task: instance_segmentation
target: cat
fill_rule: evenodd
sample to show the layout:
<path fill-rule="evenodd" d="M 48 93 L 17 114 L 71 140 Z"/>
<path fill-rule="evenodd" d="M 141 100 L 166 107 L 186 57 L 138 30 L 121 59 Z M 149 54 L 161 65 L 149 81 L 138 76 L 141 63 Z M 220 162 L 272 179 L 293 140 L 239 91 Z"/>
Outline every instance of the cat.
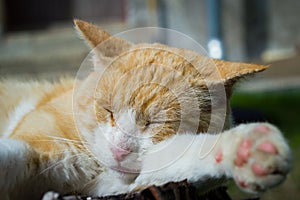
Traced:
<path fill-rule="evenodd" d="M 94 70 L 85 78 L 77 81 L 70 79 L 62 79 L 55 83 L 32 81 L 22 82 L 14 80 L 2 80 L 0 84 L 0 189 L 1 199 L 40 199 L 44 193 L 50 190 L 63 194 L 70 193 L 87 194 L 93 196 L 103 196 L 137 191 L 152 185 L 160 185 L 172 181 L 187 180 L 203 191 L 219 185 L 220 180 L 234 179 L 236 183 L 242 190 L 252 193 L 260 193 L 281 183 L 291 169 L 291 151 L 280 130 L 268 123 L 252 123 L 231 127 L 231 122 L 229 101 L 233 86 L 241 78 L 266 69 L 266 66 L 217 60 L 213 60 L 189 50 L 176 48 L 157 43 L 151 44 L 134 44 L 111 35 L 97 26 L 81 20 L 74 20 L 76 29 L 93 49 Z M 216 65 L 216 71 L 210 64 Z"/>

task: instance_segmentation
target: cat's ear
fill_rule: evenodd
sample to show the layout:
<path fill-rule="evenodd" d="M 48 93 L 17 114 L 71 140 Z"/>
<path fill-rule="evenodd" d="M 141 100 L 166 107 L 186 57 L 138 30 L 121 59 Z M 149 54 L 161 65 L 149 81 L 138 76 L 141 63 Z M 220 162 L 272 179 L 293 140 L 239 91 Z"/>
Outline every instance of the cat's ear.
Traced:
<path fill-rule="evenodd" d="M 199 66 L 196 68 L 200 71 L 201 76 L 199 84 L 202 84 L 203 78 L 206 82 L 206 84 L 215 85 L 224 85 L 226 90 L 227 96 L 230 97 L 232 92 L 233 87 L 236 82 L 243 78 L 247 78 L 247 76 L 250 76 L 256 73 L 264 70 L 268 68 L 268 66 L 256 64 L 243 63 L 239 62 L 234 62 L 215 59 L 203 56 L 198 54 L 197 56 L 193 57 L 194 59 L 190 62 L 195 66 Z M 187 55 L 189 56 L 193 54 L 189 52 Z"/>
<path fill-rule="evenodd" d="M 181 55 L 196 68 L 201 78 L 200 82 L 204 79 L 209 83 L 218 83 L 224 84 L 227 86 L 232 86 L 240 79 L 256 73 L 264 70 L 268 68 L 268 66 L 256 64 L 244 63 L 240 62 L 236 62 L 214 59 L 192 51 L 186 50 L 181 50 Z"/>
<path fill-rule="evenodd" d="M 245 77 L 264 70 L 268 68 L 268 66 L 256 64 L 243 63 L 239 62 L 233 62 L 215 59 L 213 60 L 218 70 L 218 72 L 221 77 L 225 82 L 228 85 L 232 85 L 241 78 Z"/>
<path fill-rule="evenodd" d="M 75 27 L 87 42 L 91 48 L 95 49 L 97 55 L 101 57 L 105 57 L 108 58 L 117 56 L 121 53 L 130 48 L 132 44 L 127 41 L 123 40 L 123 39 L 112 36 L 107 32 L 103 30 L 97 26 L 87 22 L 81 20 L 75 19 L 74 21 Z"/>
<path fill-rule="evenodd" d="M 214 59 L 214 62 L 218 71 L 218 79 L 220 78 L 223 80 L 219 81 L 215 81 L 218 83 L 224 84 L 226 91 L 227 96 L 228 98 L 231 96 L 234 84 L 241 79 L 253 74 L 264 70 L 268 68 L 268 66 L 262 65 L 245 63 L 237 62 L 231 62 L 222 60 L 218 60 Z M 212 78 L 215 80 L 217 80 L 216 79 Z"/>

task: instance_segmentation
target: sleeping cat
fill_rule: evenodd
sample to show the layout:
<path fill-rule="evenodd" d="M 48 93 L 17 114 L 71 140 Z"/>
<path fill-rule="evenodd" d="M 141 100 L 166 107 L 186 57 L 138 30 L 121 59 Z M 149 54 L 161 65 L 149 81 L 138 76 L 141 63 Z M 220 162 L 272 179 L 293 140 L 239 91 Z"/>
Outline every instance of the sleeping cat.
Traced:
<path fill-rule="evenodd" d="M 63 79 L 56 83 L 28 81 L 24 82 L 5 80 L 0 83 L 0 163 L 0 195 L 8 199 L 39 199 L 47 191 L 52 190 L 62 193 L 76 193 L 100 196 L 136 191 L 152 185 L 160 185 L 172 181 L 180 181 L 186 179 L 198 187 L 201 192 L 209 189 L 208 185 L 217 186 L 221 179 L 233 179 L 242 190 L 253 193 L 260 193 L 283 182 L 290 169 L 291 157 L 290 150 L 280 131 L 269 123 L 252 123 L 230 128 L 230 113 L 229 100 L 234 83 L 240 78 L 266 69 L 266 66 L 213 60 L 185 49 L 174 48 L 161 44 L 134 44 L 110 35 L 96 26 L 80 20 L 74 20 L 76 28 L 94 50 L 94 70 L 84 79 L 78 81 Z M 211 67 L 211 61 L 217 70 Z"/>

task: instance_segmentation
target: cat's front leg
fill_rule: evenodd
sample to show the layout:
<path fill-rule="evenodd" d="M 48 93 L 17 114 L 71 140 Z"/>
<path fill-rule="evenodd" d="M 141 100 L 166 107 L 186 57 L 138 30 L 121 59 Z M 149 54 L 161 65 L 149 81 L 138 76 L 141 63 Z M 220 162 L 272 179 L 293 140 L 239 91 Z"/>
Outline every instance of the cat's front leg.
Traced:
<path fill-rule="evenodd" d="M 218 135 L 210 135 L 206 134 L 194 135 L 179 135 L 155 146 L 145 154 L 143 168 L 141 173 L 132 186 L 132 189 L 142 186 L 157 185 L 161 185 L 170 181 L 180 181 L 186 179 L 204 190 L 209 188 L 207 187 L 211 180 L 217 180 L 223 177 L 228 178 L 233 177 L 239 187 L 248 192 L 261 192 L 282 182 L 290 169 L 291 157 L 289 148 L 279 130 L 270 124 L 249 124 L 245 125 L 241 125 Z"/>
<path fill-rule="evenodd" d="M 222 141 L 221 135 L 203 134 L 196 135 L 192 134 L 186 134 L 182 135 L 177 135 L 154 146 L 145 153 L 143 163 L 142 170 L 132 186 L 132 190 L 144 188 L 151 185 L 161 185 L 171 181 L 176 182 L 181 181 L 186 179 L 201 189 L 201 191 L 206 191 L 216 186 L 221 179 L 231 177 L 230 167 L 219 161 L 218 154 L 218 147 Z"/>

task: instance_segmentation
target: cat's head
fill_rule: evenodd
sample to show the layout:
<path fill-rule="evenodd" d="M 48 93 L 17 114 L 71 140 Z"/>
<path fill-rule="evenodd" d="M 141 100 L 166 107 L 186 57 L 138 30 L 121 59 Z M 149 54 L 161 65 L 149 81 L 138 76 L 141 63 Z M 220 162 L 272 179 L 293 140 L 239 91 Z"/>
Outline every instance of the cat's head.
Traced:
<path fill-rule="evenodd" d="M 230 62 L 212 59 L 186 49 L 180 49 L 157 43 L 151 44 L 134 44 L 113 36 L 96 26 L 80 20 L 75 20 L 76 28 L 93 49 L 94 57 L 94 70 L 82 85 L 77 104 L 86 112 L 85 117 L 81 121 L 82 125 L 86 127 L 88 133 L 82 135 L 93 144 L 92 151 L 101 154 L 97 149 L 101 143 L 99 135 L 103 134 L 110 145 L 108 148 L 117 163 L 123 162 L 131 152 L 140 152 L 149 145 L 163 140 L 175 134 L 189 132 L 197 133 L 204 132 L 217 132 L 230 127 L 230 115 L 229 100 L 234 83 L 241 77 L 266 69 L 266 66 L 250 64 Z"/>

